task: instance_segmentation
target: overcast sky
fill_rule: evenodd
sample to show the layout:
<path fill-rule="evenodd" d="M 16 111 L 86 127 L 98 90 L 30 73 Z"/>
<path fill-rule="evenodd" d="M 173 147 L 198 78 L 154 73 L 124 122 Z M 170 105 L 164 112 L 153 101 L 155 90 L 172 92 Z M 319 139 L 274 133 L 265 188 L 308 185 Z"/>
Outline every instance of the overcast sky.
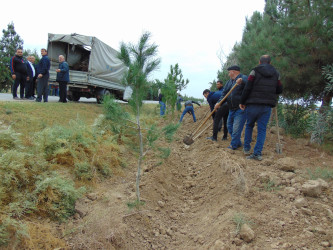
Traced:
<path fill-rule="evenodd" d="M 199 98 L 203 98 L 202 91 L 209 86 L 209 82 L 217 78 L 217 72 L 221 65 L 217 55 L 222 49 L 225 54 L 229 54 L 234 44 L 241 40 L 246 17 L 251 17 L 254 11 L 263 12 L 265 0 L 234 0 L 230 1 L 224 0 L 170 0 L 166 1 L 150 0 L 112 0 L 106 1 L 98 0 L 90 1 L 62 0 L 54 1 L 36 0 L 26 1 L 21 0 L 1 2 L 0 29 L 7 29 L 7 24 L 13 21 L 17 32 L 24 41 L 24 49 L 39 49 L 47 46 L 47 33 L 64 34 L 76 33 L 96 37 L 117 50 L 121 41 L 137 43 L 140 36 L 144 31 L 152 32 L 152 41 L 159 46 L 159 55 L 162 60 L 161 68 L 154 74 L 153 79 L 165 80 L 171 65 L 178 63 L 183 72 L 184 78 L 188 78 L 190 82 L 182 94 Z"/>

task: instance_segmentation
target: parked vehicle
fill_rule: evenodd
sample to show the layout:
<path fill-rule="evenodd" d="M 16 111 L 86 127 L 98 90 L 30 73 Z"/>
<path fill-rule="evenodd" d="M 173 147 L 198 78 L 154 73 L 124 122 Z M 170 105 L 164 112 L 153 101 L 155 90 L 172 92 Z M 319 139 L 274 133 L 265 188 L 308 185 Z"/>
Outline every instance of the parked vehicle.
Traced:
<path fill-rule="evenodd" d="M 51 63 L 49 83 L 57 84 L 55 71 L 58 67 L 58 59 L 59 55 L 64 55 L 69 66 L 70 70 L 70 80 L 68 87 L 67 96 L 69 100 L 78 101 L 81 97 L 92 98 L 96 98 L 99 104 L 102 100 L 104 95 L 108 95 L 112 94 L 117 98 L 123 100 L 127 100 L 131 97 L 132 89 L 121 84 L 123 76 L 127 69 L 125 65 L 117 58 L 117 51 L 112 48 L 95 37 L 76 34 L 65 35 L 63 34 L 48 34 L 48 53 Z"/>

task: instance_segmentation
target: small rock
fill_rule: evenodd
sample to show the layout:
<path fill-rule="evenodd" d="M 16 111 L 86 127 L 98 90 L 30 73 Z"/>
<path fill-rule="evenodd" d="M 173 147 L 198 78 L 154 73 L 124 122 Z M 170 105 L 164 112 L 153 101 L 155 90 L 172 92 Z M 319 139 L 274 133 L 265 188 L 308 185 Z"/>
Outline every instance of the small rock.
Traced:
<path fill-rule="evenodd" d="M 307 182 L 303 184 L 301 189 L 304 195 L 307 196 L 313 197 L 317 197 L 321 194 L 322 190 L 322 183 L 321 185 L 320 181 L 314 180 L 308 180 Z"/>
<path fill-rule="evenodd" d="M 255 236 L 254 232 L 247 224 L 243 224 L 240 231 L 240 238 L 244 240 L 244 241 L 248 243 L 252 241 L 253 240 Z"/>
<path fill-rule="evenodd" d="M 322 187 L 322 189 L 328 189 L 329 188 L 329 184 L 325 181 L 319 178 L 319 179 L 316 180 L 320 183 L 320 184 Z"/>
<path fill-rule="evenodd" d="M 213 247 L 212 246 L 211 250 L 218 250 L 223 249 L 225 245 L 224 244 L 221 240 L 216 240 Z"/>
<path fill-rule="evenodd" d="M 86 197 L 90 200 L 92 201 L 97 200 L 98 197 L 96 193 L 89 193 L 91 194 L 87 194 Z"/>
<path fill-rule="evenodd" d="M 165 202 L 163 201 L 158 201 L 158 205 L 162 208 L 165 206 Z"/>
<path fill-rule="evenodd" d="M 75 213 L 74 218 L 74 219 L 79 220 L 81 218 L 79 213 Z"/>
<path fill-rule="evenodd" d="M 296 164 L 294 159 L 290 157 L 285 157 L 277 160 L 276 165 L 280 170 L 287 172 L 294 172 L 296 168 Z"/>
<path fill-rule="evenodd" d="M 311 216 L 312 215 L 312 211 L 309 209 L 302 207 L 301 209 L 304 214 Z"/>
<path fill-rule="evenodd" d="M 324 247 L 330 247 L 331 246 L 330 242 L 326 241 L 322 242 L 319 244 Z"/>
<path fill-rule="evenodd" d="M 297 208 L 299 209 L 303 207 L 307 207 L 308 203 L 307 205 L 307 202 L 305 198 L 299 198 L 297 199 L 296 199 L 294 203 Z"/>

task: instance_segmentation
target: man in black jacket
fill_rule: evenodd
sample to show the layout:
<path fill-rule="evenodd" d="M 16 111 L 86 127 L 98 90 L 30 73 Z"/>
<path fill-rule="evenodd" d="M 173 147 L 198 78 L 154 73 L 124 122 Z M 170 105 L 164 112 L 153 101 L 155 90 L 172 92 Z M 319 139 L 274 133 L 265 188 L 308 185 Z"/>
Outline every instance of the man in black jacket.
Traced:
<path fill-rule="evenodd" d="M 10 63 L 10 67 L 12 75 L 12 80 L 13 78 L 14 82 L 12 89 L 13 99 L 19 99 L 17 96 L 17 89 L 19 85 L 20 87 L 20 98 L 23 99 L 24 97 L 24 92 L 27 76 L 27 68 L 22 56 L 23 56 L 23 52 L 21 48 L 20 48 L 16 50 L 16 54 L 13 58 L 12 56 Z"/>
<path fill-rule="evenodd" d="M 278 98 L 278 94 L 282 93 L 282 85 L 280 79 L 280 75 L 274 67 L 270 64 L 271 60 L 270 55 L 264 55 L 260 57 L 259 65 L 252 70 L 248 78 L 248 80 L 241 97 L 240 108 L 246 112 L 246 119 L 247 119 L 245 131 L 244 146 L 244 154 L 250 154 L 253 128 L 256 121 L 258 126 L 257 141 L 252 154 L 246 158 L 262 161 L 262 157 L 261 155 L 266 136 L 266 129 L 270 116 L 272 107 L 275 107 Z"/>
<path fill-rule="evenodd" d="M 41 51 L 42 57 L 38 65 L 38 74 L 37 91 L 37 95 L 36 102 L 41 102 L 43 95 L 44 102 L 48 102 L 48 95 L 49 89 L 48 85 L 49 73 L 50 65 L 50 61 L 47 55 L 47 50 L 43 48 Z"/>

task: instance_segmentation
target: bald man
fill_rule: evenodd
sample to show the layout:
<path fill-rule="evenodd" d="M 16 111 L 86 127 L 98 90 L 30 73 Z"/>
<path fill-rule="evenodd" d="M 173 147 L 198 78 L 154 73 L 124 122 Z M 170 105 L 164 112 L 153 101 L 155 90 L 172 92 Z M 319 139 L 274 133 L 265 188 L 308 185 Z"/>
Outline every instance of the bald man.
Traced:
<path fill-rule="evenodd" d="M 67 101 L 67 85 L 69 81 L 69 66 L 67 62 L 65 61 L 65 57 L 62 55 L 60 55 L 59 58 L 59 66 L 57 70 L 56 68 L 57 75 L 56 80 L 59 84 L 59 102 L 66 103 Z"/>

